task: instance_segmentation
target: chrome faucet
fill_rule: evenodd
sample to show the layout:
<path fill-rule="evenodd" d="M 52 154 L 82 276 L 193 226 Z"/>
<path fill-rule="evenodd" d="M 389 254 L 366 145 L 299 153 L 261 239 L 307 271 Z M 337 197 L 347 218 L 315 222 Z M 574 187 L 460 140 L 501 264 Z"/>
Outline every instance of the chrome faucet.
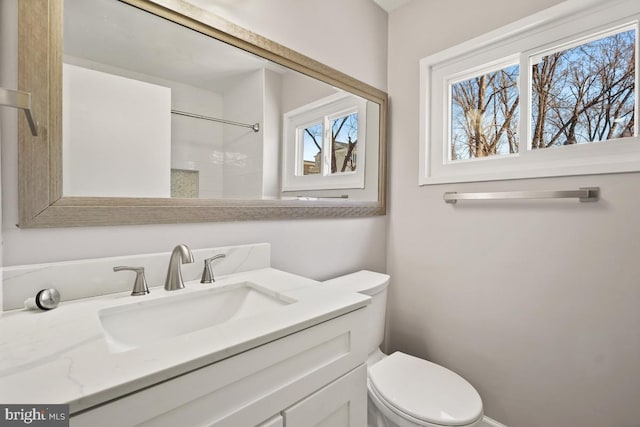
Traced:
<path fill-rule="evenodd" d="M 184 284 L 180 265 L 183 263 L 193 263 L 194 261 L 193 255 L 190 249 L 184 244 L 180 244 L 173 249 L 170 259 L 166 278 L 164 286 L 164 289 L 170 291 L 184 288 Z"/>

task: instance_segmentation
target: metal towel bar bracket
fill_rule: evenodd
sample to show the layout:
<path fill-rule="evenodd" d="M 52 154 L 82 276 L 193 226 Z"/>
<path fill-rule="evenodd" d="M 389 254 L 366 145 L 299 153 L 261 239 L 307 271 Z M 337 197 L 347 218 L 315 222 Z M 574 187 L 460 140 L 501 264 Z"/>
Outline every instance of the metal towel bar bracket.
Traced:
<path fill-rule="evenodd" d="M 31 110 L 31 94 L 27 92 L 2 88 L 0 88 L 0 105 L 21 109 L 24 111 L 33 136 L 38 136 L 37 125 L 33 117 Z"/>
<path fill-rule="evenodd" d="M 459 200 L 499 200 L 522 199 L 547 199 L 570 198 L 577 198 L 582 202 L 594 202 L 599 199 L 600 187 L 584 187 L 577 190 L 541 191 L 524 191 L 504 192 L 468 193 L 444 192 L 444 201 L 450 204 L 454 204 Z"/>

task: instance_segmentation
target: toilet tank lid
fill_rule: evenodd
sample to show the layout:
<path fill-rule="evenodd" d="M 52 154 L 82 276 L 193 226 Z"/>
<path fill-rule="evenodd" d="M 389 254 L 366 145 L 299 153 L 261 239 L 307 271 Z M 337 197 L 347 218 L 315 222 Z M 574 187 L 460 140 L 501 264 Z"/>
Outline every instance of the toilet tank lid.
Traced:
<path fill-rule="evenodd" d="M 370 296 L 374 295 L 386 289 L 389 283 L 390 276 L 386 274 L 366 270 L 362 270 L 354 273 L 341 276 L 322 282 L 323 285 L 334 286 L 341 289 L 361 293 Z"/>

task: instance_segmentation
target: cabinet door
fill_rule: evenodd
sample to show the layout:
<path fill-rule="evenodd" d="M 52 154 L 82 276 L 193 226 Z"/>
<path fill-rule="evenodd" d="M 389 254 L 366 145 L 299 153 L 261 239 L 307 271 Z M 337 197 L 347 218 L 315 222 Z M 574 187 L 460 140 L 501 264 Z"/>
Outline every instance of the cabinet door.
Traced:
<path fill-rule="evenodd" d="M 281 415 L 278 415 L 268 420 L 263 422 L 256 426 L 257 427 L 283 427 L 284 423 L 283 419 Z"/>
<path fill-rule="evenodd" d="M 286 427 L 366 427 L 367 410 L 366 365 L 360 366 L 334 381 L 283 412 Z"/>

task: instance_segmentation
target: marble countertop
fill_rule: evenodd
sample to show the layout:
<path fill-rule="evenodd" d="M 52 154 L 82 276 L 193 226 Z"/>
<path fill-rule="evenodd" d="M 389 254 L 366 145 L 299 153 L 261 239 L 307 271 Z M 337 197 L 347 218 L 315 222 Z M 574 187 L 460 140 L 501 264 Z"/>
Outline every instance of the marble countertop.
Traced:
<path fill-rule="evenodd" d="M 125 292 L 65 302 L 56 309 L 49 311 L 13 310 L 0 314 L 0 403 L 69 404 L 72 414 L 226 358 L 365 306 L 369 303 L 369 297 L 347 291 L 343 292 L 323 286 L 318 282 L 271 268 L 266 268 L 218 277 L 214 285 L 188 281 L 184 290 L 168 292 L 161 287 L 151 288 L 150 295 L 134 297 Z M 108 346 L 97 312 L 104 308 L 164 298 L 236 283 L 243 281 L 253 282 L 273 292 L 298 301 L 272 311 L 234 320 L 116 354 Z"/>

